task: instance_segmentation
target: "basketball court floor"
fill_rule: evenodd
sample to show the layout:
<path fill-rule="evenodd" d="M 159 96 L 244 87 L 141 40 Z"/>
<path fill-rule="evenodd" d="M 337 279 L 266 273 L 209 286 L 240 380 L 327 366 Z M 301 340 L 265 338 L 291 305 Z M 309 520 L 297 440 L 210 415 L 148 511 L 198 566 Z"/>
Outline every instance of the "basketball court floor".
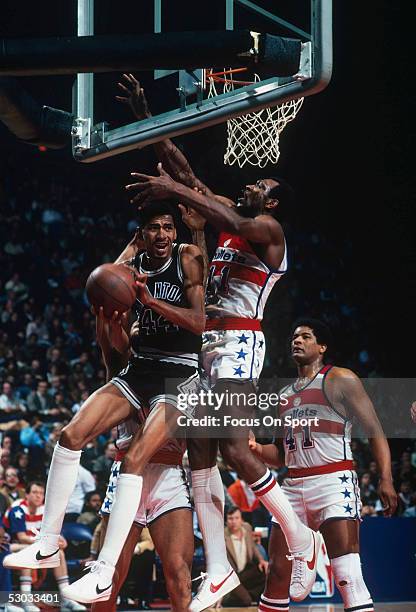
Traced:
<path fill-rule="evenodd" d="M 402 602 L 396 603 L 390 602 L 388 603 L 375 603 L 375 610 L 378 612 L 416 612 L 416 602 Z M 316 604 L 304 606 L 296 606 L 292 604 L 290 608 L 299 612 L 336 612 L 344 609 L 341 604 L 333 605 L 335 604 Z M 244 608 L 241 607 L 237 608 L 220 608 L 224 612 L 257 612 L 257 607 Z M 120 612 L 136 612 L 136 609 L 129 608 L 128 610 L 123 610 Z M 214 608 L 210 608 L 208 612 L 214 612 Z M 171 608 L 163 608 L 167 610 Z"/>

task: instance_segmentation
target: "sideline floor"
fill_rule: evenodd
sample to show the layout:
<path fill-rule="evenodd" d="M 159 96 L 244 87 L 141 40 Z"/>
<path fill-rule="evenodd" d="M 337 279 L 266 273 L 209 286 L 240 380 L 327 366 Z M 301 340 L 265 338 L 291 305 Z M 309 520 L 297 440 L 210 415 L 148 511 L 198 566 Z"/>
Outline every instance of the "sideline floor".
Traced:
<path fill-rule="evenodd" d="M 378 612 L 416 612 L 416 602 L 406 602 L 396 603 L 390 602 L 388 603 L 375 603 L 375 609 Z M 337 612 L 343 610 L 343 606 L 339 604 L 336 605 L 332 604 L 316 604 L 305 606 L 296 606 L 292 604 L 290 609 L 297 612 Z M 222 608 L 221 612 L 257 612 L 257 607 L 243 608 Z M 124 611 L 127 612 L 136 612 L 136 609 L 129 608 L 131 609 Z M 213 608 L 209 608 L 206 612 L 215 612 Z M 171 608 L 164 608 L 165 610 L 169 610 Z M 121 609 L 120 607 L 120 612 L 125 612 Z"/>

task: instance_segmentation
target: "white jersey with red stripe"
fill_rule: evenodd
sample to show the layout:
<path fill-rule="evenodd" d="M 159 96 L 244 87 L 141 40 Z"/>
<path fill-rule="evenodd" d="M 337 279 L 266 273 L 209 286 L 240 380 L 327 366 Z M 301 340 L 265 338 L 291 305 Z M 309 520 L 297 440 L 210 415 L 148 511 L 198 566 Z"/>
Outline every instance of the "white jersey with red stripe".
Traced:
<path fill-rule="evenodd" d="M 285 387 L 280 391 L 281 399 L 279 409 L 284 428 L 285 463 L 289 470 L 289 476 L 306 476 L 312 473 L 326 473 L 334 469 L 352 469 L 351 433 L 352 421 L 336 410 L 329 400 L 325 392 L 325 379 L 332 366 L 326 364 L 307 385 L 298 390 L 293 383 Z M 293 419 L 310 419 L 309 424 L 295 426 L 291 425 Z M 317 418 L 316 424 L 311 420 Z"/>
<path fill-rule="evenodd" d="M 279 269 L 271 269 L 258 257 L 249 241 L 242 237 L 221 231 L 218 241 L 218 245 L 211 264 L 207 288 L 207 312 L 209 317 L 222 318 L 227 317 L 251 319 L 261 321 L 267 299 L 274 285 L 286 271 L 287 265 L 286 245 L 284 256 Z"/>

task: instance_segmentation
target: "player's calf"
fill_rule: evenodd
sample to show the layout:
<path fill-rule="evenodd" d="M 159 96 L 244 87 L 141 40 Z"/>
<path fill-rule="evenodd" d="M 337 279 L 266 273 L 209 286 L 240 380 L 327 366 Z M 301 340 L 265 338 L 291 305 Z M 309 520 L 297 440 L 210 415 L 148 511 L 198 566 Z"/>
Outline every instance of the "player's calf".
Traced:
<path fill-rule="evenodd" d="M 167 591 L 171 602 L 172 608 L 175 612 L 187 612 L 188 610 L 191 599 L 191 579 L 190 570 L 184 559 L 172 559 L 168 565 L 164 567 L 164 573 Z"/>
<path fill-rule="evenodd" d="M 344 605 L 345 611 L 358 609 L 362 612 L 373 612 L 374 608 L 372 599 L 363 578 L 359 553 L 350 553 L 331 560 L 331 565 L 334 575 L 335 583 L 341 595 Z"/>

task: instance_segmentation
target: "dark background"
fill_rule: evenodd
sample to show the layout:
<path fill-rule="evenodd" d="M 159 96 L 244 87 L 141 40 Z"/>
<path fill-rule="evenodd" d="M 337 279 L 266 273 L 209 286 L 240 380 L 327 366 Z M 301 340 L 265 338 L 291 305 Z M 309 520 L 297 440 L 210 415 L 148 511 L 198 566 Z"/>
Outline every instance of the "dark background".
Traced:
<path fill-rule="evenodd" d="M 334 2 L 334 69 L 332 82 L 325 91 L 306 100 L 297 120 L 288 127 L 281 140 L 281 158 L 277 167 L 259 171 L 251 168 L 241 170 L 223 166 L 222 159 L 225 143 L 225 125 L 212 128 L 179 139 L 198 174 L 217 192 L 236 198 L 244 184 L 262 176 L 278 174 L 287 178 L 297 190 L 297 204 L 288 221 L 287 229 L 289 240 L 314 234 L 319 236 L 320 257 L 314 261 L 314 251 L 302 252 L 302 261 L 294 260 L 302 269 L 301 282 L 295 296 L 289 291 L 297 277 L 288 275 L 276 291 L 267 311 L 266 321 L 268 336 L 275 330 L 278 341 L 284 344 L 290 320 L 302 314 L 319 314 L 319 292 L 335 284 L 340 296 L 344 286 L 354 301 L 359 328 L 353 339 L 363 337 L 363 346 L 350 346 L 348 325 L 334 325 L 342 364 L 348 363 L 350 352 L 366 348 L 376 363 L 376 371 L 386 376 L 414 376 L 415 253 L 411 213 L 415 202 L 412 167 L 412 143 L 414 139 L 413 99 L 411 95 L 411 75 L 412 71 L 411 38 L 405 31 L 409 18 L 403 8 L 387 1 L 374 3 Z M 126 219 L 132 215 L 122 189 L 132 169 L 153 170 L 155 160 L 150 150 L 131 153 L 92 164 L 76 164 L 69 150 L 44 152 L 19 142 L 0 124 L 1 159 L 0 178 L 3 186 L 12 175 L 16 181 L 22 171 L 47 179 L 48 175 L 62 176 L 78 185 L 88 185 L 89 194 L 107 188 L 126 210 Z M 0 31 L 1 37 L 70 35 L 75 33 L 75 2 L 18 2 L 2 1 Z M 100 0 L 96 16 L 96 33 L 137 32 L 152 31 L 152 3 Z M 201 8 L 196 2 L 164 2 L 166 18 L 163 27 L 173 30 L 222 28 L 224 3 L 217 1 Z M 24 85 L 42 103 L 70 111 L 72 77 L 24 78 Z M 97 77 L 97 119 L 109 120 L 112 126 L 130 121 L 125 109 L 117 106 L 113 98 L 118 74 Z M 148 75 L 142 74 L 142 78 L 154 111 L 164 110 L 162 103 L 171 103 L 172 95 L 166 88 L 160 96 L 160 84 L 153 90 Z M 282 10 L 295 21 L 293 3 L 281 2 Z M 270 2 L 257 2 L 270 9 Z M 96 203 L 98 215 L 101 206 L 98 198 Z"/>

